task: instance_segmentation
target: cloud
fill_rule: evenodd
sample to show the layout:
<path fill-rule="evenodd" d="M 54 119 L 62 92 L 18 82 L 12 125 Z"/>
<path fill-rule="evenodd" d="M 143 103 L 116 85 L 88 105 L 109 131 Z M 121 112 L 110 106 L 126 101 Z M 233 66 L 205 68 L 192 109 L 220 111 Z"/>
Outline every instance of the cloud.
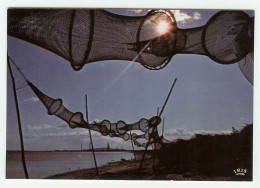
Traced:
<path fill-rule="evenodd" d="M 199 12 L 195 12 L 193 18 L 193 19 L 197 20 L 201 19 L 201 14 Z"/>
<path fill-rule="evenodd" d="M 186 13 L 181 11 L 182 10 L 172 10 L 172 14 L 173 13 L 176 20 L 178 22 L 186 23 L 187 21 L 192 19 L 192 17 Z"/>
<path fill-rule="evenodd" d="M 51 129 L 55 129 L 59 126 L 50 125 L 44 124 L 42 125 L 35 126 L 29 125 L 26 126 L 27 130 L 32 131 L 37 131 Z"/>
<path fill-rule="evenodd" d="M 39 135 L 34 133 L 32 134 L 25 134 L 24 138 L 27 139 L 32 139 L 39 138 Z"/>
<path fill-rule="evenodd" d="M 94 119 L 94 122 L 99 123 L 100 123 L 104 120 L 96 119 L 98 118 Z"/>
<path fill-rule="evenodd" d="M 68 128 L 69 125 L 66 123 L 62 123 L 56 126 L 58 128 Z"/>
<path fill-rule="evenodd" d="M 185 129 L 172 129 L 168 130 L 165 134 L 165 136 L 168 138 L 172 138 L 176 139 L 178 138 L 185 139 L 189 139 L 193 134 L 192 132 Z"/>
<path fill-rule="evenodd" d="M 89 146 L 90 140 L 89 133 L 87 129 L 80 129 L 76 130 L 69 130 L 69 132 L 53 132 L 55 131 L 44 133 L 38 132 L 34 132 L 30 133 L 28 132 L 24 135 L 26 147 L 29 150 L 45 150 L 68 149 L 80 149 L 80 143 L 83 143 L 84 148 L 88 148 Z M 103 136 L 99 133 L 95 131 L 91 131 L 92 135 L 92 138 L 94 145 L 95 148 L 106 147 L 107 143 L 109 143 L 112 148 L 126 148 L 130 149 L 131 147 L 130 141 L 125 142 L 123 139 L 119 138 L 112 138 L 108 136 Z M 13 148 L 17 147 L 17 145 L 18 141 L 9 141 L 9 148 Z M 18 137 L 17 134 L 16 137 Z"/>
<path fill-rule="evenodd" d="M 62 129 L 66 128 L 65 129 L 69 127 L 70 126 L 66 123 L 60 123 L 62 124 L 54 125 L 45 124 L 39 125 L 33 125 L 35 126 L 31 125 L 27 125 L 26 128 L 28 131 L 38 131 L 42 130 L 57 129 Z"/>
<path fill-rule="evenodd" d="M 140 9 L 129 9 L 128 11 L 134 12 L 137 13 L 143 13 L 141 12 L 146 11 L 148 10 Z"/>
<path fill-rule="evenodd" d="M 179 10 L 172 10 L 173 15 L 174 14 L 176 21 L 181 23 L 184 24 L 188 22 L 189 21 L 197 20 L 201 19 L 201 14 L 198 12 L 194 12 L 193 15 L 189 15 L 189 14 L 183 11 Z"/>
<path fill-rule="evenodd" d="M 38 102 L 39 100 L 40 99 L 36 97 L 32 97 L 30 98 L 24 99 L 24 102 Z"/>
<path fill-rule="evenodd" d="M 37 137 L 74 137 L 85 136 L 89 134 L 88 130 L 86 129 L 78 131 L 77 131 L 70 129 L 69 132 L 55 132 L 41 133 L 37 134 Z M 27 126 L 27 129 L 35 131 L 36 130 L 41 130 L 52 129 L 56 129 L 60 126 L 44 125 L 40 125 L 42 126 Z M 99 137 L 97 132 L 93 131 L 91 132 L 93 137 Z"/>
<path fill-rule="evenodd" d="M 72 142 L 76 140 L 89 141 L 89 131 L 86 129 L 79 129 L 77 130 L 69 130 L 69 132 L 52 132 L 42 133 L 40 132 L 31 134 L 27 134 L 24 136 L 28 139 L 32 139 L 37 138 L 41 140 L 57 140 L 55 139 L 61 140 L 65 140 L 65 142 Z M 95 131 L 91 131 L 93 141 L 97 143 L 102 143 L 113 142 L 115 145 L 115 143 L 122 144 L 123 139 L 114 137 L 104 136 L 99 133 Z M 41 126 L 27 126 L 27 129 L 31 130 L 36 131 L 47 129 L 56 128 L 56 126 L 43 125 Z"/>
<path fill-rule="evenodd" d="M 67 138 L 72 137 L 83 138 L 87 137 L 88 140 L 89 138 L 89 131 L 86 129 L 78 131 L 62 132 L 50 133 L 38 134 L 38 137 L 69 137 Z M 122 142 L 122 139 L 120 138 L 112 138 L 108 136 L 104 136 L 99 133 L 95 131 L 91 131 L 91 133 L 93 140 L 101 140 L 99 139 L 105 140 L 103 139 L 108 140 L 113 139 L 113 141 L 118 142 Z"/>
<path fill-rule="evenodd" d="M 233 132 L 228 130 L 226 131 L 221 131 L 221 132 L 210 130 L 204 130 L 194 131 L 194 132 L 184 129 L 171 129 L 167 131 L 166 132 L 164 136 L 167 138 L 165 139 L 168 139 L 172 141 L 176 139 L 189 139 L 196 134 L 208 135 L 208 134 L 212 135 L 219 134 L 229 134 Z"/>
<path fill-rule="evenodd" d="M 206 130 L 201 130 L 199 131 L 195 131 L 194 134 L 201 134 L 205 135 L 210 134 L 210 135 L 221 134 L 229 134 L 233 132 L 230 130 L 222 131 L 218 132 L 220 131 Z"/>
<path fill-rule="evenodd" d="M 77 136 L 88 135 L 88 132 L 84 131 L 80 131 L 82 132 L 65 132 L 51 133 L 39 134 L 39 136 L 44 137 L 62 137 Z"/>
<path fill-rule="evenodd" d="M 175 18 L 178 23 L 185 24 L 188 22 L 191 22 L 195 20 L 199 20 L 202 19 L 201 13 L 197 12 L 187 11 L 186 12 L 182 10 L 171 10 L 171 11 L 174 15 Z M 145 16 L 150 10 L 146 9 L 127 9 L 126 11 L 131 14 L 132 13 L 136 14 L 137 15 L 141 15 Z"/>

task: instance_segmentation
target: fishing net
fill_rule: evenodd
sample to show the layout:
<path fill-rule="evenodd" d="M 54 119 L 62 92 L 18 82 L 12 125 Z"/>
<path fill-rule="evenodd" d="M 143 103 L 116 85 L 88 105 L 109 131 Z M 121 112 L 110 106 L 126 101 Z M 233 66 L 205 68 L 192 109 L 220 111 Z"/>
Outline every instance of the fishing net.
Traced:
<path fill-rule="evenodd" d="M 248 81 L 253 85 L 254 77 L 254 53 L 252 52 L 253 53 L 249 53 L 245 58 L 240 61 L 239 62 L 238 64 L 241 71 Z"/>
<path fill-rule="evenodd" d="M 149 15 L 147 21 L 146 17 L 129 17 L 116 15 L 103 10 L 63 9 L 8 9 L 8 34 L 15 37 L 25 40 L 49 50 L 70 61 L 72 66 L 76 70 L 80 70 L 85 64 L 97 61 L 118 59 L 125 60 L 131 60 L 138 55 L 140 46 L 146 41 L 156 38 L 160 39 L 161 32 L 156 32 L 159 22 L 169 23 L 172 31 L 176 30 L 176 23 L 172 14 L 168 11 L 160 11 Z M 136 61 L 149 66 L 158 66 L 164 63 L 170 56 L 166 54 L 157 55 L 152 53 L 142 53 Z M 162 46 L 155 50 L 162 51 Z M 162 36 L 164 41 L 166 36 Z"/>
<path fill-rule="evenodd" d="M 199 27 L 187 29 L 181 29 L 177 28 L 175 18 L 171 11 L 167 10 L 153 10 L 149 12 L 145 16 L 133 17 L 117 15 L 104 10 L 72 9 L 8 9 L 8 34 L 15 37 L 25 40 L 49 50 L 57 54 L 71 62 L 71 66 L 76 70 L 80 70 L 85 64 L 98 61 L 107 60 L 124 60 L 135 61 L 150 69 L 160 69 L 167 65 L 172 56 L 178 53 L 185 54 L 195 54 L 206 55 L 216 62 L 223 64 L 228 64 L 237 62 L 245 58 L 249 52 L 252 52 L 253 42 L 254 19 L 249 17 L 247 14 L 241 11 L 221 11 L 217 13 L 209 19 L 206 25 Z M 251 69 L 247 72 L 248 68 L 241 71 L 247 78 L 250 73 Z"/>
<path fill-rule="evenodd" d="M 199 27 L 187 29 L 183 29 L 177 28 L 175 18 L 171 11 L 167 10 L 151 10 L 147 15 L 136 17 L 120 16 L 103 10 L 71 9 L 8 9 L 8 35 L 30 42 L 53 52 L 69 61 L 74 70 L 80 70 L 85 64 L 105 60 L 126 60 L 138 62 L 146 68 L 156 70 L 165 67 L 175 54 L 193 54 L 206 55 L 214 61 L 223 64 L 228 64 L 239 62 L 239 67 L 244 76 L 253 84 L 253 73 L 254 19 L 250 17 L 245 13 L 241 11 L 221 11 L 217 13 L 209 19 L 206 25 Z M 133 137 L 128 133 L 131 130 L 139 130 L 145 133 L 140 138 L 148 139 L 152 137 L 151 142 L 146 144 L 158 143 L 163 141 L 152 134 L 151 127 L 157 126 L 160 122 L 156 116 L 150 119 L 144 119 L 132 124 L 126 124 L 123 120 L 116 123 L 110 123 L 107 119 L 100 123 L 88 124 L 83 118 L 83 114 L 80 112 L 73 113 L 64 107 L 61 99 L 53 99 L 47 96 L 37 89 L 33 84 L 29 83 L 33 90 L 46 107 L 50 115 L 55 115 L 65 121 L 72 128 L 78 127 L 91 129 L 100 132 L 103 136 L 119 137 L 125 140 L 129 140 L 136 137 L 134 144 L 144 147 L 145 143 L 142 144 L 136 141 L 137 136 Z"/>
<path fill-rule="evenodd" d="M 31 88 L 47 109 L 49 115 L 54 115 L 60 118 L 66 122 L 71 128 L 82 127 L 83 124 L 87 124 L 86 123 L 83 119 L 83 114 L 79 112 L 74 113 L 70 111 L 65 107 L 64 107 L 62 103 L 63 103 L 61 99 L 54 99 L 48 96 L 43 93 L 36 87 L 30 82 L 28 82 L 28 83 Z"/>
<path fill-rule="evenodd" d="M 241 71 L 248 81 L 253 85 L 254 79 L 254 18 L 251 18 L 250 23 L 249 31 L 248 33 L 251 40 L 250 44 L 249 42 L 250 48 L 249 52 L 246 56 L 246 57 L 241 60 L 240 60 L 238 64 Z"/>
<path fill-rule="evenodd" d="M 146 146 L 143 144 L 141 144 L 136 140 L 141 139 L 149 140 L 149 137 L 153 137 L 151 145 L 155 139 L 158 140 L 158 136 L 155 134 L 152 135 L 152 128 L 158 126 L 161 122 L 161 117 L 155 116 L 149 119 L 142 118 L 137 122 L 131 124 L 127 124 L 121 120 L 116 123 L 112 123 L 108 120 L 104 120 L 99 123 L 93 122 L 95 123 L 90 124 L 85 121 L 81 112 L 74 113 L 68 110 L 63 104 L 62 99 L 54 99 L 48 96 L 42 92 L 34 85 L 31 82 L 27 81 L 29 85 L 34 92 L 46 108 L 49 115 L 54 115 L 65 121 L 69 126 L 71 128 L 85 128 L 90 129 L 96 131 L 100 133 L 104 136 L 116 137 L 124 139 L 126 141 L 131 140 L 135 141 L 134 144 L 139 147 Z M 131 130 L 140 131 L 144 133 L 138 135 L 135 133 L 131 134 Z"/>

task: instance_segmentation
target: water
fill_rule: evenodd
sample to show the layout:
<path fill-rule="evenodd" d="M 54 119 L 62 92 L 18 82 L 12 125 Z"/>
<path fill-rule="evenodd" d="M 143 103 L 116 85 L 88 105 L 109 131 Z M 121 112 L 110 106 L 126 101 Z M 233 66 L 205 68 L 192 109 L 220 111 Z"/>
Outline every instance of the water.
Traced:
<path fill-rule="evenodd" d="M 48 176 L 71 171 L 82 169 L 95 168 L 92 152 L 25 152 L 26 163 L 30 179 L 35 179 L 44 178 Z M 21 160 L 21 153 L 14 151 L 7 151 L 6 174 L 6 178 L 10 178 L 15 179 L 25 178 L 25 177 Z M 112 161 L 120 161 L 122 158 L 127 160 L 133 158 L 133 154 L 129 152 L 96 152 L 96 156 L 98 167 Z"/>

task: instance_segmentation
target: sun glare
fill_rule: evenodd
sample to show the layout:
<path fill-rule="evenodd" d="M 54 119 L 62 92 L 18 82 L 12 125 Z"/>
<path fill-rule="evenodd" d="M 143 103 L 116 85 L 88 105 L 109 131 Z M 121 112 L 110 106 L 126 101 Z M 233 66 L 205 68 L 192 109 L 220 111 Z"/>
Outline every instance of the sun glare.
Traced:
<path fill-rule="evenodd" d="M 161 35 L 167 32 L 169 28 L 169 24 L 166 22 L 165 21 L 161 22 L 158 26 L 158 31 L 160 35 Z"/>

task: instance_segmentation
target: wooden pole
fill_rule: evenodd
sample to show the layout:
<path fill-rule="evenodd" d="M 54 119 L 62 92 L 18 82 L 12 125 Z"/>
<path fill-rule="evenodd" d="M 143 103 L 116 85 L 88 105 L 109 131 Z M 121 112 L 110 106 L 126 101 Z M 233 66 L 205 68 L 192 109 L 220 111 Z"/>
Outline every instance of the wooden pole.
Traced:
<path fill-rule="evenodd" d="M 167 97 L 159 114 L 158 113 L 158 117 L 160 117 L 161 117 L 162 114 L 167 103 L 172 91 L 175 84 L 177 80 L 177 79 L 176 77 L 171 87 Z M 147 143 L 143 154 L 142 157 L 139 168 L 140 171 L 142 168 L 142 167 L 145 157 L 145 155 L 149 146 L 151 139 L 151 137 L 149 137 L 149 139 Z M 151 134 L 152 135 L 153 135 L 155 130 L 156 130 L 156 127 L 153 127 Z M 159 119 L 159 118 L 158 119 L 156 124 L 158 123 Z"/>
<path fill-rule="evenodd" d="M 10 72 L 12 83 L 14 96 L 16 108 L 18 123 L 19 133 L 20 139 L 21 151 L 22 155 L 22 159 L 23 167 L 26 179 L 29 179 L 29 177 L 26 164 L 24 150 L 23 135 L 21 123 L 19 107 L 17 96 L 16 89 L 15 81 L 12 71 L 9 59 L 9 56 L 7 56 L 8 67 Z"/>
<path fill-rule="evenodd" d="M 96 174 L 98 177 L 99 174 L 97 165 L 95 153 L 94 149 L 94 145 L 93 142 L 90 128 L 88 129 L 89 131 L 90 141 L 92 149 L 93 156 L 96 170 Z M 88 104 L 87 95 L 85 95 L 86 109 L 86 115 L 87 123 L 89 123 L 88 110 Z"/>
<path fill-rule="evenodd" d="M 153 156 L 153 163 L 152 161 L 153 165 L 152 163 L 153 169 L 155 166 L 155 160 L 156 156 L 155 158 L 156 154 L 156 146 L 154 143 Z M 156 113 L 158 117 L 159 113 L 160 107 L 157 107 L 157 113 Z M 158 132 L 158 128 L 156 126 L 155 133 L 156 134 L 159 136 Z M 154 138 L 154 140 L 155 140 L 155 139 Z"/>
<path fill-rule="evenodd" d="M 162 138 L 165 138 L 163 137 L 164 133 L 164 127 L 165 121 L 165 117 L 163 117 L 162 132 Z"/>
<path fill-rule="evenodd" d="M 131 129 L 130 131 L 130 136 L 132 148 L 135 160 L 136 160 L 135 149 L 134 151 L 134 146 L 132 138 Z M 132 125 L 131 128 L 132 130 Z"/>

